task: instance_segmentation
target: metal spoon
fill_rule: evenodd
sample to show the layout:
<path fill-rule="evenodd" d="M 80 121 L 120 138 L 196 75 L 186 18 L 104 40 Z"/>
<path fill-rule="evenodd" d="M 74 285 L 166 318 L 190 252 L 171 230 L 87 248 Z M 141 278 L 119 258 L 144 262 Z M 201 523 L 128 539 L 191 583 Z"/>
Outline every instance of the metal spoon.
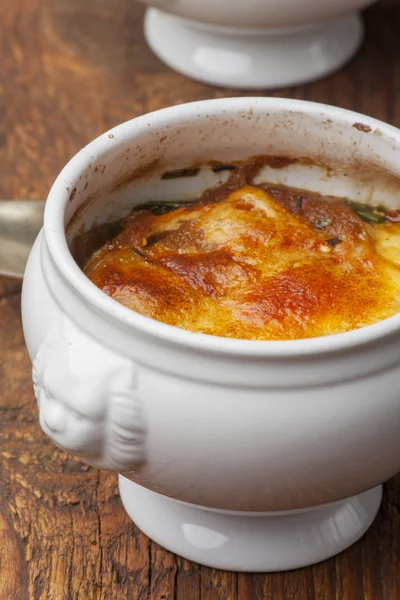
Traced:
<path fill-rule="evenodd" d="M 27 260 L 34 241 L 43 224 L 44 202 L 39 201 L 6 200 L 0 202 L 0 275 L 5 275 L 22 278 Z"/>

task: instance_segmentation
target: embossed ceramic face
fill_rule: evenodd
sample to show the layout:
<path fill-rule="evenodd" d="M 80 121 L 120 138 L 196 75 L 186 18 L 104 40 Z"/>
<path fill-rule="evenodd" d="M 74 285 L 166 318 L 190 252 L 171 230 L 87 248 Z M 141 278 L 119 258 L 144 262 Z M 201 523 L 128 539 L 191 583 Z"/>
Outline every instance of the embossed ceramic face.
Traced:
<path fill-rule="evenodd" d="M 74 381 L 70 373 L 61 365 L 59 360 L 50 360 L 45 371 L 38 401 L 40 410 L 40 421 L 43 431 L 52 438 L 55 443 L 67 450 L 84 455 L 88 454 L 97 455 L 102 452 L 104 424 L 107 396 L 105 382 L 101 380 L 88 377 L 88 381 Z M 59 383 L 63 381 L 69 383 L 64 387 Z"/>
<path fill-rule="evenodd" d="M 81 331 L 69 319 L 64 319 L 51 330 L 42 342 L 33 363 L 33 381 L 40 414 L 40 423 L 44 432 L 62 449 L 77 454 L 93 465 L 116 470 L 130 470 L 144 461 L 144 423 L 141 415 L 140 400 L 136 390 L 136 369 L 134 363 L 97 344 L 95 340 Z"/>

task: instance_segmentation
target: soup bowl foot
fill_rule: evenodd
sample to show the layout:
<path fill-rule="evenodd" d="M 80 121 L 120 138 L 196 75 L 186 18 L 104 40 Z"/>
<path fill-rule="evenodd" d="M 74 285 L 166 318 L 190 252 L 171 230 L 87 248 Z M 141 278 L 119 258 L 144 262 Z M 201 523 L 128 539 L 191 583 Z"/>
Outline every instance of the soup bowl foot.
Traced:
<path fill-rule="evenodd" d="M 145 33 L 148 44 L 157 56 L 170 67 L 179 72 L 192 78 L 214 85 L 230 88 L 249 89 L 268 89 L 294 85 L 312 81 L 338 69 L 352 57 L 360 46 L 363 36 L 363 24 L 360 16 L 356 13 L 330 21 L 311 26 L 269 30 L 231 28 L 204 24 L 169 14 L 154 8 L 149 8 L 145 18 Z"/>
<path fill-rule="evenodd" d="M 249 513 L 215 510 L 181 502 L 150 491 L 119 475 L 120 494 L 127 513 L 143 532 L 163 547 L 191 561 L 214 568 L 246 572 L 269 572 L 290 570 L 314 564 L 333 556 L 349 547 L 365 533 L 372 523 L 380 506 L 382 495 L 382 485 L 358 495 L 333 504 L 296 511 L 276 513 Z"/>

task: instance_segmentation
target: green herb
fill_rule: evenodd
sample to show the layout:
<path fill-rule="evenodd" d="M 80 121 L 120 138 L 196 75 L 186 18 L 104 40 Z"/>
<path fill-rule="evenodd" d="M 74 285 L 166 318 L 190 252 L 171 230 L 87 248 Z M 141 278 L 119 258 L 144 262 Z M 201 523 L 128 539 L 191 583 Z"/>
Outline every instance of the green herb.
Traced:
<path fill-rule="evenodd" d="M 216 173 L 223 171 L 229 171 L 237 169 L 235 165 L 214 165 L 216 166 L 212 166 L 212 170 L 215 174 Z"/>
<path fill-rule="evenodd" d="M 332 219 L 328 218 L 318 218 L 314 224 L 315 229 L 319 230 L 327 228 L 332 223 Z"/>
<path fill-rule="evenodd" d="M 163 205 L 159 204 L 161 205 L 155 205 L 147 207 L 146 207 L 148 211 L 155 215 L 163 215 L 176 209 L 177 207 L 178 206 L 170 205 Z"/>
<path fill-rule="evenodd" d="M 147 210 L 155 215 L 162 215 L 166 214 L 183 206 L 188 205 L 192 203 L 192 201 L 170 202 L 160 202 L 155 201 L 151 202 L 144 203 L 135 207 L 135 210 Z"/>
<path fill-rule="evenodd" d="M 326 240 L 326 242 L 329 246 L 333 248 L 334 247 L 343 242 L 343 240 L 342 239 L 338 237 L 336 237 Z"/>
<path fill-rule="evenodd" d="M 300 211 L 302 209 L 303 201 L 303 197 L 300 195 L 299 195 L 296 201 L 296 210 Z"/>
<path fill-rule="evenodd" d="M 191 177 L 195 176 L 199 173 L 200 169 L 199 167 L 194 167 L 196 168 L 188 168 L 177 170 L 170 171 L 163 173 L 160 179 L 167 180 L 179 178 L 186 177 Z"/>
<path fill-rule="evenodd" d="M 383 209 L 376 207 L 372 207 L 366 204 L 351 201 L 347 201 L 346 204 L 363 220 L 369 223 L 382 223 L 386 221 L 386 217 Z"/>

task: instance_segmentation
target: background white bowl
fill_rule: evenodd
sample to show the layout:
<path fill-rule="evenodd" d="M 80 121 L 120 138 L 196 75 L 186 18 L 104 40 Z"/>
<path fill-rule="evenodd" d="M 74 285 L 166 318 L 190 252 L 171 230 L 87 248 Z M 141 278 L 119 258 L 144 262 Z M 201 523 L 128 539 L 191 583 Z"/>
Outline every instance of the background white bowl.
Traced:
<path fill-rule="evenodd" d="M 357 12 L 375 0 L 221 0 L 140 0 L 153 7 L 147 13 L 145 21 L 145 31 L 148 43 L 156 54 L 172 68 L 189 76 L 212 84 L 243 89 L 260 88 L 270 88 L 297 84 L 318 78 L 340 67 L 355 54 L 362 40 L 363 25 Z"/>

